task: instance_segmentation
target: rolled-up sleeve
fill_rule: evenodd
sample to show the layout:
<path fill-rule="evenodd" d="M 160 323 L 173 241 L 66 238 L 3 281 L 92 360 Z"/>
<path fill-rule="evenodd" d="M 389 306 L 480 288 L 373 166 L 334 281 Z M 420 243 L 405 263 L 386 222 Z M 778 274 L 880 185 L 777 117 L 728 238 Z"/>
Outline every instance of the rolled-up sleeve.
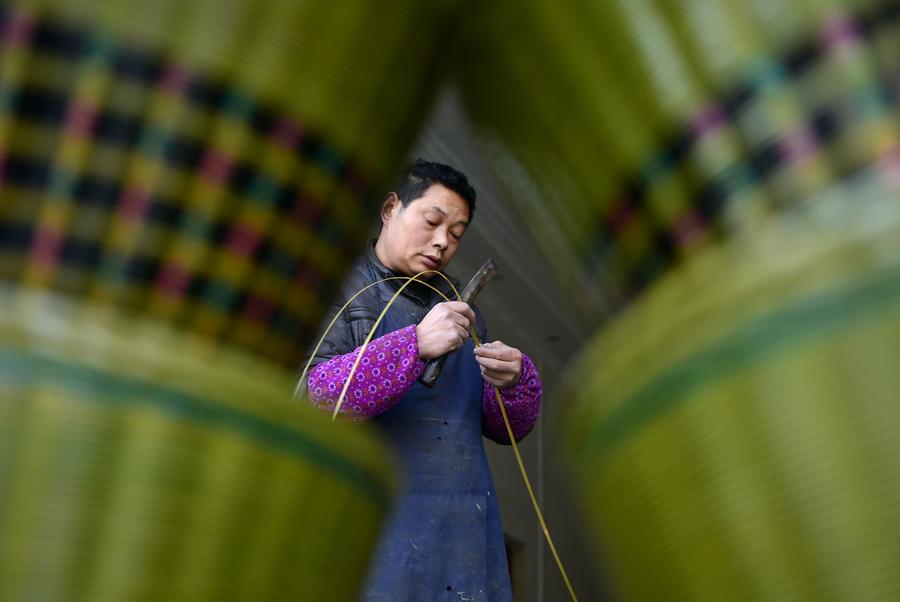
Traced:
<path fill-rule="evenodd" d="M 515 438 L 517 442 L 527 435 L 533 428 L 539 415 L 542 393 L 542 384 L 534 362 L 526 355 L 522 353 L 522 369 L 518 383 L 499 391 Z M 510 444 L 509 438 L 495 394 L 493 385 L 484 381 L 482 404 L 483 431 L 485 436 L 499 443 Z"/>

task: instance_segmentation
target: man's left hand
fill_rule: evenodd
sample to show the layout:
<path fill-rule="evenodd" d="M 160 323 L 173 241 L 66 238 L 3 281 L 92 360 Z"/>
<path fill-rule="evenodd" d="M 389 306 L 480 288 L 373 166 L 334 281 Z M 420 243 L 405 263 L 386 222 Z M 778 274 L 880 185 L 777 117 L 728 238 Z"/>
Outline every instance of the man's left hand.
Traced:
<path fill-rule="evenodd" d="M 517 349 L 509 346 L 500 341 L 494 341 L 475 348 L 475 359 L 479 363 L 482 375 L 485 381 L 501 388 L 505 388 L 517 384 L 521 375 L 522 363 L 522 353 Z"/>

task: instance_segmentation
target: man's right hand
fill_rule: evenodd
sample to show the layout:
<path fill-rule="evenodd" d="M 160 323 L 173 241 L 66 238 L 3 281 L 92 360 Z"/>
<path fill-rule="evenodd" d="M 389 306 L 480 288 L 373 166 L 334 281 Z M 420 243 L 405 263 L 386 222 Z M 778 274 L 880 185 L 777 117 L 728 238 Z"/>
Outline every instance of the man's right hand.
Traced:
<path fill-rule="evenodd" d="M 450 301 L 436 304 L 416 327 L 420 359 L 425 360 L 441 356 L 458 349 L 469 336 L 468 328 L 475 319 L 474 313 L 467 303 Z"/>

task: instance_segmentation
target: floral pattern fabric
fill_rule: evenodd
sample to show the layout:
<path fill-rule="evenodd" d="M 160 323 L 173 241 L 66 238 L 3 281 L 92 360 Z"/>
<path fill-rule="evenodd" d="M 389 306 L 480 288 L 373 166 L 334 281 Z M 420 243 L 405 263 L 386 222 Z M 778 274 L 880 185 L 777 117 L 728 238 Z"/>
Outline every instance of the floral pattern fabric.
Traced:
<path fill-rule="evenodd" d="M 403 397 L 424 371 L 425 363 L 419 358 L 415 324 L 371 340 L 360 360 L 341 407 L 341 413 L 355 419 L 371 418 L 387 411 Z M 542 391 L 542 385 L 533 361 L 523 353 L 521 376 L 517 384 L 500 391 L 514 435 L 517 440 L 523 437 L 533 428 L 538 416 Z M 325 362 L 319 364 L 310 371 L 307 381 L 309 399 L 318 407 L 330 410 L 334 408 L 354 363 L 359 355 L 361 347 L 349 353 L 336 356 Z M 485 381 L 482 399 L 483 430 L 488 437 L 501 442 L 510 442 L 496 399 L 493 386 Z"/>

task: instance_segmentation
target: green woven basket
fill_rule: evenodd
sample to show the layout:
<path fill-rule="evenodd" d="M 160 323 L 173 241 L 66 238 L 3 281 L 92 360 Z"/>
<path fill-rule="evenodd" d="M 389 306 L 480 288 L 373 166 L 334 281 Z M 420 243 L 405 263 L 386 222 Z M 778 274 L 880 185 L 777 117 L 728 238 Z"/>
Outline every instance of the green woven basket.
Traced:
<path fill-rule="evenodd" d="M 457 2 L 406 0 L 381 7 L 364 1 L 231 0 L 219 3 L 195 0 L 17 1 L 0 5 L 0 278 L 29 288 L 56 290 L 88 301 L 120 306 L 263 356 L 295 370 L 348 264 L 360 251 L 383 191 L 402 161 L 441 70 L 433 68 L 445 16 Z"/>
<path fill-rule="evenodd" d="M 679 261 L 705 249 L 712 242 L 758 226 L 785 209 L 795 207 L 870 165 L 897 172 L 900 159 L 896 82 L 900 21 L 894 3 L 877 1 L 784 2 L 765 0 L 618 0 L 558 2 L 500 0 L 475 5 L 458 69 L 465 104 L 480 133 L 497 173 L 506 182 L 537 246 L 553 259 L 561 285 L 587 315 L 603 320 L 626 305 Z"/>
<path fill-rule="evenodd" d="M 242 353 L 222 351 L 203 339 L 160 329 L 157 325 L 86 308 L 48 295 L 3 292 L 0 303 L 0 459 L 0 598 L 3 602 L 103 600 L 155 601 L 355 600 L 394 485 L 387 451 L 359 426 L 330 422 L 327 417 L 286 398 L 291 386 L 289 376 Z"/>
<path fill-rule="evenodd" d="M 572 398 L 563 429 L 588 518 L 623 600 L 714 601 L 888 601 L 900 598 L 900 437 L 900 216 L 893 200 L 866 203 L 863 195 L 844 190 L 855 202 L 851 211 L 844 204 L 815 218 L 794 216 L 750 238 L 701 255 L 667 277 L 599 336 L 583 358 L 562 398 Z"/>

